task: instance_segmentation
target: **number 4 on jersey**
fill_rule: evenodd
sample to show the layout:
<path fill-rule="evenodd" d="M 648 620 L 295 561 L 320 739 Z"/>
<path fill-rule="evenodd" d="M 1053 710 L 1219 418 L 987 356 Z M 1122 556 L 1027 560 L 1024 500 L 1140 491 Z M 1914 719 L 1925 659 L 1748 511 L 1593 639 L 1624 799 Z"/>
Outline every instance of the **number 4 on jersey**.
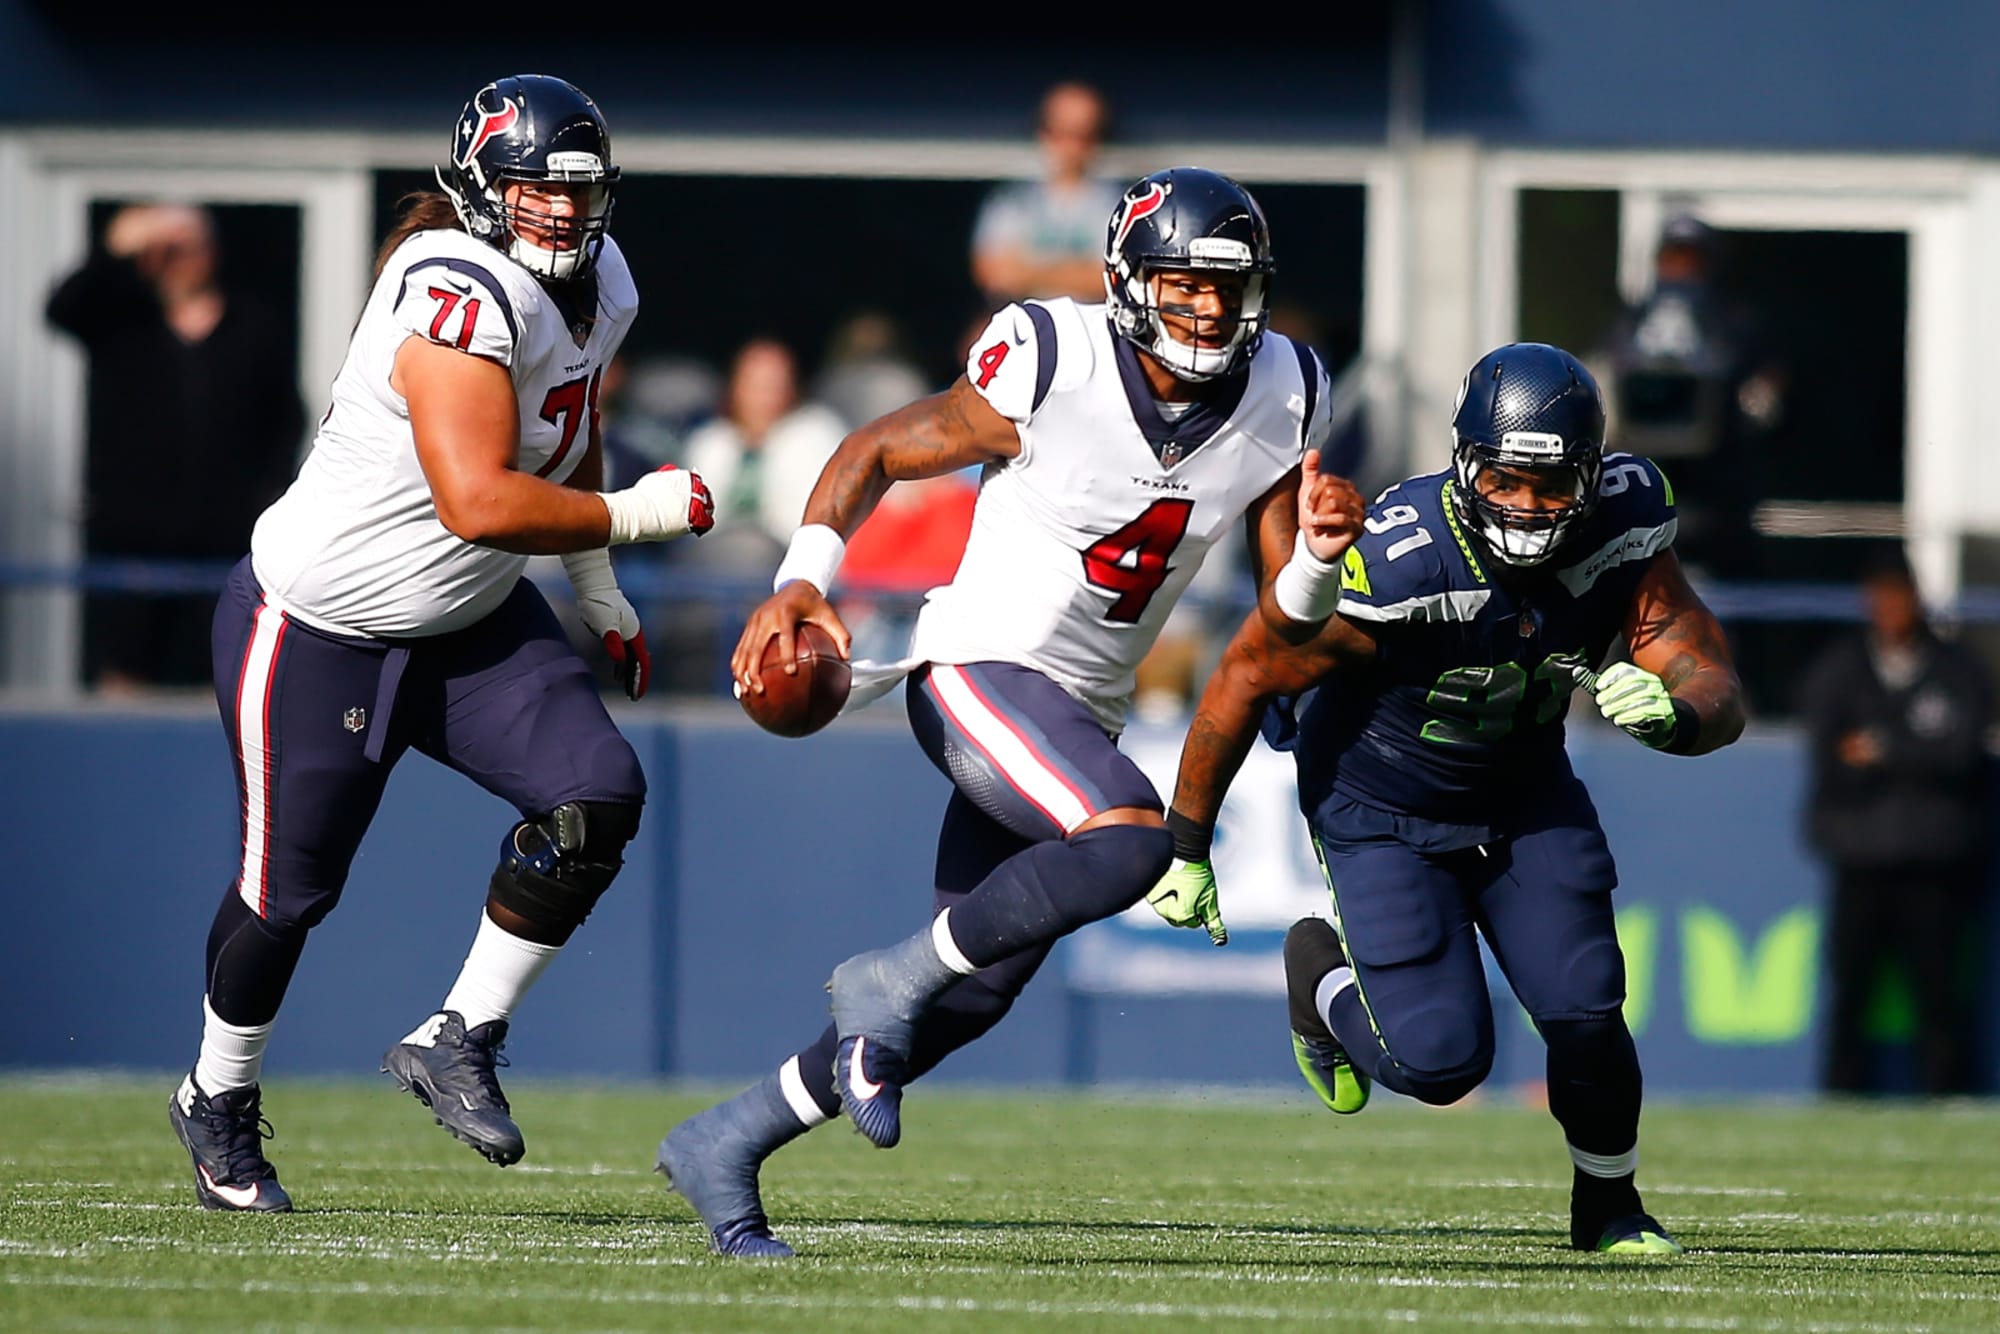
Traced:
<path fill-rule="evenodd" d="M 1082 553 L 1086 576 L 1091 585 L 1119 594 L 1104 614 L 1110 621 L 1129 624 L 1137 622 L 1169 573 L 1168 559 L 1185 534 L 1195 502 L 1185 499 L 1156 500 L 1142 515 L 1099 540 Z"/>

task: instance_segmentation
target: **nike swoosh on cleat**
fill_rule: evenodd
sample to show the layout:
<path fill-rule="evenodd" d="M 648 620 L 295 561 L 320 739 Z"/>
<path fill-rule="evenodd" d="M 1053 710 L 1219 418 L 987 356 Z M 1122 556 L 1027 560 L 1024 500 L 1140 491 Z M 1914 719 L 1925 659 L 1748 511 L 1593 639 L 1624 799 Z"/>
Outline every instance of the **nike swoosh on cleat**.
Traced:
<path fill-rule="evenodd" d="M 859 1101 L 870 1101 L 882 1092 L 882 1084 L 868 1079 L 865 1073 L 863 1061 L 864 1037 L 857 1037 L 850 1054 L 850 1087 Z"/>
<path fill-rule="evenodd" d="M 205 1165 L 198 1165 L 198 1170 L 207 1189 L 228 1203 L 240 1208 L 247 1208 L 257 1201 L 259 1192 L 255 1185 L 227 1186 L 215 1182 Z"/>
<path fill-rule="evenodd" d="M 467 1111 L 477 1111 L 478 1109 L 466 1094 L 461 1092 L 460 1097 L 462 1104 Z"/>

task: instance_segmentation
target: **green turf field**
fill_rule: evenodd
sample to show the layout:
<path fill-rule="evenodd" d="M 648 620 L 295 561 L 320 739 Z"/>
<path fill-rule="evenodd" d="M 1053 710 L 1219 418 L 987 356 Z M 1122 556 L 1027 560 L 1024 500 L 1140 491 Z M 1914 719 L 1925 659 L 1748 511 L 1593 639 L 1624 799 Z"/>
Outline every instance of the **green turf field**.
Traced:
<path fill-rule="evenodd" d="M 673 1120 L 705 1104 L 703 1095 L 519 1081 L 512 1090 L 530 1158 L 503 1172 L 484 1163 L 387 1084 L 274 1083 L 265 1102 L 279 1132 L 269 1151 L 300 1208 L 290 1217 L 215 1215 L 195 1208 L 187 1163 L 163 1114 L 171 1079 L 11 1079 L 0 1081 L 0 1320 L 6 1330 L 949 1330 L 1258 1328 L 1783 1331 L 2000 1330 L 2000 1108 L 1663 1105 L 1648 1109 L 1640 1180 L 1649 1204 L 1691 1249 L 1683 1259 L 1615 1262 L 1566 1250 L 1567 1158 L 1545 1113 L 1497 1102 L 1436 1112 L 1387 1099 L 1350 1121 L 1295 1100 L 1092 1098 L 915 1090 L 901 1148 L 880 1153 L 836 1124 L 785 1151 L 766 1174 L 767 1205 L 800 1260 L 752 1265 L 710 1257 L 689 1210 L 649 1172 L 656 1141 Z"/>

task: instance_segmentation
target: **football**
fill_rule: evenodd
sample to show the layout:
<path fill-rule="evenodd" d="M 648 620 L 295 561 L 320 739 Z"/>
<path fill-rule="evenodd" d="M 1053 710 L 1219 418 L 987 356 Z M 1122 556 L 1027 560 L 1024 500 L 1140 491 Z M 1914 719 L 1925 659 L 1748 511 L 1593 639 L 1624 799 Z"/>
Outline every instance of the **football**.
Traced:
<path fill-rule="evenodd" d="M 851 669 L 829 634 L 815 623 L 800 623 L 796 639 L 797 674 L 786 674 L 780 654 L 779 641 L 775 635 L 768 641 L 758 669 L 764 692 L 745 691 L 739 699 L 745 711 L 762 729 L 784 737 L 804 737 L 820 730 L 833 720 L 847 701 L 851 685 Z"/>

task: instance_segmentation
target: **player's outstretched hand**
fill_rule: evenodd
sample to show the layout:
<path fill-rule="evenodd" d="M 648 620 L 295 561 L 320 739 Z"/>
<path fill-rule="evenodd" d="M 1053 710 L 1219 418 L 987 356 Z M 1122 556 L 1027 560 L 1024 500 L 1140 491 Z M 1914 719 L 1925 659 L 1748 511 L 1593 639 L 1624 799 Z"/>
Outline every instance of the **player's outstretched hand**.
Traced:
<path fill-rule="evenodd" d="M 1672 738 L 1676 725 L 1672 697 L 1660 677 L 1629 662 L 1619 662 L 1607 668 L 1595 678 L 1593 689 L 1598 707 L 1605 718 L 1645 744 L 1655 748 L 1666 745 Z"/>
<path fill-rule="evenodd" d="M 851 652 L 852 635 L 818 588 L 804 578 L 788 581 L 753 611 L 731 657 L 731 668 L 739 698 L 746 691 L 764 693 L 759 673 L 765 650 L 774 634 L 779 639 L 779 660 L 788 674 L 796 674 L 796 640 L 799 624 L 810 621 L 831 634 L 843 658 Z"/>
<path fill-rule="evenodd" d="M 1177 928 L 1205 928 L 1216 946 L 1227 945 L 1228 932 L 1220 913 L 1218 889 L 1210 860 L 1192 861 L 1176 858 L 1165 875 L 1147 896 L 1147 901 L 1164 920 Z"/>
<path fill-rule="evenodd" d="M 1319 471 L 1320 450 L 1309 449 L 1304 457 L 1298 507 L 1299 526 L 1311 554 L 1320 561 L 1329 564 L 1339 560 L 1362 532 L 1366 509 L 1362 496 L 1348 479 Z"/>

